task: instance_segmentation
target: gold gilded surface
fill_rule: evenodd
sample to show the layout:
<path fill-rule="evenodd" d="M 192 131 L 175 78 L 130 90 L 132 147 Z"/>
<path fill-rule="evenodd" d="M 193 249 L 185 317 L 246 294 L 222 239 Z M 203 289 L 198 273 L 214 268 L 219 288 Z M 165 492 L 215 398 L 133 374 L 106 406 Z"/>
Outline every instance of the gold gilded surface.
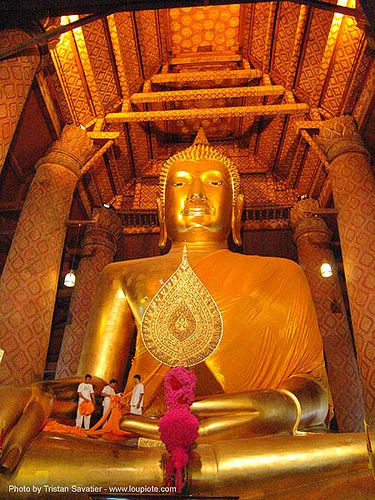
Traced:
<path fill-rule="evenodd" d="M 321 499 L 340 500 L 344 499 L 367 500 L 374 498 L 374 484 L 367 463 L 366 436 L 362 433 L 314 435 L 293 438 L 277 437 L 236 440 L 197 446 L 191 465 L 189 493 L 205 498 L 216 496 L 239 496 L 242 500 L 251 498 L 279 500 Z M 162 447 L 148 446 L 142 449 L 105 441 L 42 432 L 33 442 L 16 473 L 2 476 L 0 484 L 0 498 L 5 499 L 38 499 L 42 498 L 79 499 L 88 498 L 88 494 L 71 487 L 102 488 L 95 493 L 105 494 L 109 487 L 144 486 L 162 487 L 163 481 L 162 458 L 165 452 Z M 46 491 L 45 486 L 60 485 L 61 491 Z M 30 494 L 17 492 L 15 487 L 30 487 Z M 42 487 L 42 496 L 34 491 L 37 486 Z"/>
<path fill-rule="evenodd" d="M 185 249 L 178 268 L 152 299 L 147 308 L 142 319 L 141 328 L 141 333 L 143 341 L 150 354 L 163 363 L 172 366 L 192 366 L 204 360 L 214 352 L 220 343 L 223 332 L 223 324 L 220 312 L 213 298 L 190 266 Z"/>
<path fill-rule="evenodd" d="M 240 184 L 240 177 L 237 169 L 231 159 L 223 155 L 215 149 L 210 146 L 207 139 L 203 128 L 199 128 L 196 138 L 192 146 L 176 154 L 167 160 L 163 165 L 160 174 L 161 201 L 163 206 L 165 205 L 165 197 L 167 178 L 169 170 L 173 164 L 188 161 L 201 161 L 204 159 L 217 161 L 225 165 L 230 175 L 232 190 L 232 194 L 233 206 L 235 203 L 239 194 Z"/>
<path fill-rule="evenodd" d="M 149 447 L 155 448 L 153 447 L 160 448 L 164 448 L 165 450 L 165 446 L 163 442 L 159 440 L 146 438 L 139 438 L 138 441 L 138 447 L 145 448 L 151 448 Z"/>

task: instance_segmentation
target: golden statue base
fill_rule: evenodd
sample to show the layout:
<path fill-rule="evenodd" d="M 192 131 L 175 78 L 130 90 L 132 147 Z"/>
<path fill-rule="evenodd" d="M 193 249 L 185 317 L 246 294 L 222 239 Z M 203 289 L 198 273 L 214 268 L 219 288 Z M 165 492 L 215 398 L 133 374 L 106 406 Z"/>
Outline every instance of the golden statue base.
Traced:
<path fill-rule="evenodd" d="M 368 464 L 365 435 L 361 433 L 342 434 L 313 434 L 301 437 L 270 437 L 223 441 L 210 445 L 197 445 L 190 468 L 191 472 L 190 494 L 207 498 L 211 496 L 238 496 L 242 499 L 294 500 L 302 498 L 340 500 L 347 498 L 362 500 L 375 498 L 375 485 Z M 15 472 L 1 476 L 0 496 L 3 500 L 25 498 L 31 499 L 52 498 L 88 499 L 91 494 L 109 495 L 114 492 L 113 488 L 132 487 L 148 487 L 147 495 L 160 493 L 163 482 L 162 458 L 165 450 L 154 446 L 134 449 L 115 443 L 72 436 L 64 436 L 41 432 L 33 442 Z"/>

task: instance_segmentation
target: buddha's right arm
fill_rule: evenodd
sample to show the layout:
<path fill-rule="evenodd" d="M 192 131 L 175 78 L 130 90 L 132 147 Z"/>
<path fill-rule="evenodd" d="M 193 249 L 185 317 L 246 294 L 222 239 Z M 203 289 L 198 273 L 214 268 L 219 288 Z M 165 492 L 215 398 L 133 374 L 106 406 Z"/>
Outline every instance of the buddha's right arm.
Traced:
<path fill-rule="evenodd" d="M 104 269 L 99 278 L 93 303 L 87 331 L 83 346 L 78 370 L 78 374 L 83 376 L 87 373 L 97 376 L 107 381 L 114 378 L 120 381 L 123 379 L 135 326 L 134 320 L 124 292 L 118 266 L 112 263 Z"/>
<path fill-rule="evenodd" d="M 81 377 L 37 383 L 27 386 L 8 386 L 0 387 L 0 434 L 3 429 L 5 434 L 2 453 L 0 457 L 0 471 L 4 472 L 11 471 L 15 468 L 30 443 L 42 428 L 49 416 L 64 421 L 70 420 L 77 407 L 75 400 L 77 393 L 77 386 L 83 379 Z M 97 289 L 92 309 L 87 336 L 84 343 L 79 374 L 92 373 L 96 391 L 100 392 L 105 384 L 96 375 L 107 381 L 113 378 L 122 380 L 134 328 L 134 321 L 119 279 L 113 271 L 112 266 L 107 266 L 99 278 Z"/>
<path fill-rule="evenodd" d="M 43 390 L 41 384 L 34 384 L 27 386 L 4 386 L 0 387 L 0 430 L 5 438 L 3 444 L 3 448 L 0 458 L 0 471 L 5 472 L 12 471 L 15 467 L 26 449 L 29 443 L 39 431 L 43 425 L 51 410 L 54 398 L 52 392 Z"/>
<path fill-rule="evenodd" d="M 58 418 L 63 421 L 71 423 L 72 416 L 76 411 L 77 406 L 76 402 L 77 388 L 82 379 L 77 377 L 68 379 L 39 382 L 24 386 L 10 385 L 0 387 L 0 430 L 5 436 L 2 453 L 0 453 L 0 472 L 11 472 L 16 466 L 31 442 L 43 427 L 49 417 Z M 105 385 L 103 381 L 94 377 L 93 382 L 97 390 L 101 391 Z"/>

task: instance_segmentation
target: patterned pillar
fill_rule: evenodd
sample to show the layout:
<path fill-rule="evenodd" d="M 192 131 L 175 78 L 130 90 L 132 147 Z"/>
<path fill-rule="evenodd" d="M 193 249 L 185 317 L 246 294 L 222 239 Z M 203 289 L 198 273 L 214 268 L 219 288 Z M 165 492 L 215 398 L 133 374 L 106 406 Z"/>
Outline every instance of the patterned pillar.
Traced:
<path fill-rule="evenodd" d="M 104 267 L 112 261 L 117 249 L 117 242 L 122 230 L 121 221 L 113 210 L 104 208 L 93 209 L 93 216 L 97 220 L 96 224 L 87 228 L 81 245 L 82 253 L 77 273 L 77 279 L 70 305 L 69 315 L 71 319 L 70 323 L 66 326 L 57 366 L 56 378 L 62 378 L 76 375 L 83 343 L 85 335 L 98 276 Z"/>
<path fill-rule="evenodd" d="M 305 212 L 319 209 L 318 201 L 311 199 L 305 199 L 296 203 L 292 209 L 290 218 L 297 247 L 299 262 L 303 268 L 309 283 L 317 314 L 320 330 L 322 335 L 328 375 L 335 410 L 335 414 L 340 431 L 347 432 L 363 431 L 364 405 L 362 391 L 358 368 L 342 295 L 336 269 L 334 256 L 329 244 L 331 237 L 331 232 L 322 218 L 307 214 Z M 321 277 L 320 267 L 323 262 L 330 263 L 334 274 L 328 278 Z"/>
<path fill-rule="evenodd" d="M 42 377 L 47 352 L 62 253 L 66 230 L 65 222 L 69 215 L 73 193 L 81 167 L 92 153 L 92 143 L 85 131 L 74 126 L 65 126 L 62 137 L 51 146 L 46 155 L 37 162 L 35 175 L 28 192 L 0 281 L 0 344 L 5 351 L 3 362 L 0 368 L 0 383 L 26 383 Z"/>
<path fill-rule="evenodd" d="M 0 172 L 1 172 L 8 150 L 27 96 L 36 71 L 40 63 L 40 53 L 36 48 L 27 51 L 27 55 L 9 58 L 0 62 Z M 30 38 L 31 35 L 17 29 L 13 29 L 0 32 L 0 49 L 6 49 Z"/>
<path fill-rule="evenodd" d="M 338 211 L 338 224 L 354 334 L 361 377 L 364 393 L 366 413 L 369 422 L 375 423 L 375 180 L 369 161 L 369 155 L 360 138 L 354 119 L 350 116 L 344 116 L 325 121 L 318 137 L 319 142 L 326 152 L 330 163 L 330 176 L 335 206 Z"/>

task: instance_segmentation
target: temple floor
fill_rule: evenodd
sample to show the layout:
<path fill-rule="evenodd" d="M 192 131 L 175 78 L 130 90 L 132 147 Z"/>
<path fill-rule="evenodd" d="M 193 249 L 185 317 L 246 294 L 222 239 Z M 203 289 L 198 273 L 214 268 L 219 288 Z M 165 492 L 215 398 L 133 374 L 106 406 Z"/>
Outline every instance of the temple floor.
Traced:
<path fill-rule="evenodd" d="M 368 468 L 365 435 L 361 433 L 342 434 L 316 434 L 294 437 L 271 437 L 218 442 L 211 445 L 198 445 L 191 465 L 190 494 L 207 498 L 211 496 L 236 496 L 241 499 L 273 499 L 336 500 L 347 499 L 364 500 L 375 499 L 375 484 Z M 147 447 L 135 446 L 134 440 L 126 444 L 114 443 L 99 439 L 48 433 L 40 433 L 29 448 L 16 471 L 12 474 L 1 475 L 0 499 L 48 499 L 52 498 L 73 499 L 89 499 L 92 494 L 110 495 L 112 487 L 138 487 L 159 488 L 159 495 L 163 482 L 162 462 L 165 449 L 153 446 Z"/>

